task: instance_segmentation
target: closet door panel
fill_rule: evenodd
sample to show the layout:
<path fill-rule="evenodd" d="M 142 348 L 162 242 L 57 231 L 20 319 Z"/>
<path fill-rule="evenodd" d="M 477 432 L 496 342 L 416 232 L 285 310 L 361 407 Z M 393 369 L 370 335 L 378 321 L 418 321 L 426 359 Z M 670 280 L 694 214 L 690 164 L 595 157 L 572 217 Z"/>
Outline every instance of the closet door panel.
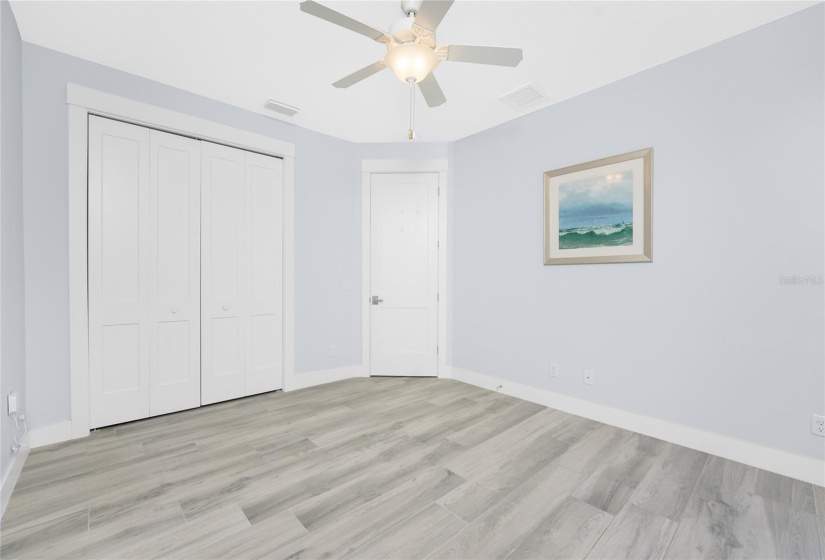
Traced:
<path fill-rule="evenodd" d="M 150 414 L 157 415 L 200 406 L 200 148 L 199 141 L 151 130 L 150 137 L 150 202 L 151 288 L 152 326 L 150 345 Z"/>
<path fill-rule="evenodd" d="M 90 423 L 93 428 L 149 416 L 149 245 L 146 241 L 149 233 L 149 133 L 147 129 L 97 117 L 89 116 L 89 161 L 88 178 L 89 228 L 88 232 L 90 412 Z"/>
<path fill-rule="evenodd" d="M 142 374 L 141 369 L 142 364 L 141 347 L 141 326 L 139 321 L 130 323 L 106 325 L 99 329 L 101 346 L 100 369 L 102 373 L 102 393 L 105 398 L 129 398 L 130 394 L 141 389 Z M 140 410 L 137 414 L 142 414 L 143 406 L 135 407 Z"/>
<path fill-rule="evenodd" d="M 201 404 L 207 404 L 240 397 L 245 395 L 244 368 L 245 324 L 246 316 L 244 307 L 245 287 L 244 279 L 248 277 L 248 253 L 246 249 L 248 234 L 246 215 L 244 152 L 234 149 L 201 141 L 202 177 L 201 237 L 202 249 L 201 278 L 202 299 L 201 358 Z"/>
<path fill-rule="evenodd" d="M 282 388 L 282 222 L 283 160 L 252 153 L 246 153 L 247 214 L 249 218 L 248 233 L 248 249 L 250 256 L 250 268 L 247 280 L 248 291 L 247 304 L 249 311 L 246 326 L 249 335 L 246 339 L 246 389 L 245 394 L 249 395 Z"/>
<path fill-rule="evenodd" d="M 241 161 L 213 155 L 211 161 L 209 190 L 211 197 L 211 208 L 209 214 L 211 220 L 212 294 L 213 298 L 237 301 L 241 295 L 239 288 L 241 271 L 240 254 L 240 240 L 244 217 L 242 212 L 243 194 L 243 170 Z M 244 157 L 242 153 L 233 150 L 223 155 Z"/>
<path fill-rule="evenodd" d="M 192 349 L 190 342 L 193 337 L 190 328 L 190 321 L 183 320 L 179 321 L 158 321 L 155 329 L 156 357 L 152 390 L 153 394 L 150 400 L 152 416 L 199 406 L 200 402 L 200 370 L 193 371 L 199 362 L 199 355 L 195 361 L 191 357 Z M 165 399 L 163 394 L 171 392 L 181 394 L 183 400 Z M 160 401 L 171 401 L 164 404 Z M 196 379 L 192 373 L 197 373 Z"/>

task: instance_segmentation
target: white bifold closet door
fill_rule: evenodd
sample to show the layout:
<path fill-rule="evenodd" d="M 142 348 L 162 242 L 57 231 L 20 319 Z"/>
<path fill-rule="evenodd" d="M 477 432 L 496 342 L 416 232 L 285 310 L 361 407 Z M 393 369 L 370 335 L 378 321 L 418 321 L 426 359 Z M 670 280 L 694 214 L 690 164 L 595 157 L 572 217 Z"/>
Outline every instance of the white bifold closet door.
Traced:
<path fill-rule="evenodd" d="M 202 141 L 201 237 L 202 241 L 201 286 L 201 334 L 202 338 L 201 393 L 202 405 L 282 388 L 282 228 L 283 160 Z"/>
<path fill-rule="evenodd" d="M 150 258 L 150 416 L 157 415 L 200 406 L 200 144 L 197 140 L 151 130 L 150 135 L 150 225 L 149 236 Z"/>
<path fill-rule="evenodd" d="M 200 148 L 198 141 L 98 117 L 89 117 L 88 225 L 90 420 L 93 428 L 199 406 L 200 400 L 200 340 L 199 323 L 200 301 L 199 239 Z"/>

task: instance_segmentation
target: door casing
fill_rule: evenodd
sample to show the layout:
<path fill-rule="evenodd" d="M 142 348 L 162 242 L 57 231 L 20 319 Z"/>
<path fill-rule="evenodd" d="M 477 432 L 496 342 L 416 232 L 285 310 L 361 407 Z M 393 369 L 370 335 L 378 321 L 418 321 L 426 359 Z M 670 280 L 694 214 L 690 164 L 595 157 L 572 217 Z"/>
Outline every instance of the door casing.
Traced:
<path fill-rule="evenodd" d="M 361 301 L 362 325 L 362 375 L 371 376 L 370 359 L 370 300 L 372 293 L 370 268 L 371 258 L 371 183 L 373 174 L 434 173 L 438 174 L 439 195 L 438 200 L 438 292 L 438 344 L 437 377 L 442 378 L 450 378 L 451 374 L 447 359 L 449 338 L 447 319 L 447 310 L 449 305 L 448 280 L 448 205 L 449 194 L 448 183 L 448 163 L 446 159 L 421 160 L 388 160 L 362 160 L 362 208 L 361 217 L 362 249 L 362 282 Z"/>

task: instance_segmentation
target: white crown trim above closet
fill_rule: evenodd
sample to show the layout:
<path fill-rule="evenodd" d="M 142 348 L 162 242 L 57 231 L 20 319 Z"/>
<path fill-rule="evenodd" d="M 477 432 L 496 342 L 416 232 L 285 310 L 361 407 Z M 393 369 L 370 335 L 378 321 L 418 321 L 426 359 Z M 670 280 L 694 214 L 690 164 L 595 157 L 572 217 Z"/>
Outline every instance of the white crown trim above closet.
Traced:
<path fill-rule="evenodd" d="M 144 103 L 75 84 L 67 83 L 67 104 L 85 108 L 99 115 L 125 120 L 131 123 L 159 129 L 168 132 L 187 135 L 248 150 L 261 152 L 270 155 L 287 158 L 295 158 L 295 149 L 293 144 L 262 135 Z"/>
<path fill-rule="evenodd" d="M 88 115 L 94 114 L 246 150 L 282 158 L 284 163 L 283 206 L 283 347 L 284 389 L 293 387 L 294 364 L 294 145 L 283 141 L 70 83 L 67 88 L 69 136 L 68 141 L 69 178 L 69 280 L 70 330 L 71 438 L 80 438 L 88 435 L 90 428 L 89 405 L 89 322 L 87 285 L 88 239 L 87 223 L 88 215 L 87 167 L 88 155 Z"/>

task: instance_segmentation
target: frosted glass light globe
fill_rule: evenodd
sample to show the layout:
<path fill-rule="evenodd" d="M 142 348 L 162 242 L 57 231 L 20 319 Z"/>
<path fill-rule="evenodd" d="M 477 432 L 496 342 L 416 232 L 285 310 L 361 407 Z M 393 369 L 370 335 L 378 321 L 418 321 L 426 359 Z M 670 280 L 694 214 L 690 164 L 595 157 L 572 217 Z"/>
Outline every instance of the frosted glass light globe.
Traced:
<path fill-rule="evenodd" d="M 417 83 L 424 79 L 438 64 L 439 60 L 433 49 L 417 43 L 405 43 L 393 47 L 388 51 L 384 61 L 385 65 L 394 71 L 400 80 L 406 83 Z"/>

